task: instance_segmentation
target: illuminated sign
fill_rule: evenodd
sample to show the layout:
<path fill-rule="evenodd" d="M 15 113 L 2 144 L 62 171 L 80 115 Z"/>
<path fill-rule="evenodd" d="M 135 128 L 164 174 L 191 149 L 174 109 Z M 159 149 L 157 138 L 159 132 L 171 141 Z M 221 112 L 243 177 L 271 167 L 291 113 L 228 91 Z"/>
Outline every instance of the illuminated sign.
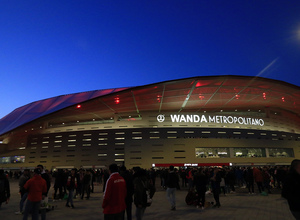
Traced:
<path fill-rule="evenodd" d="M 246 117 L 242 117 L 217 115 L 213 116 L 208 115 L 191 115 L 171 114 L 170 117 L 172 123 L 205 123 L 226 124 L 232 124 L 249 125 L 264 126 L 264 119 Z M 161 123 L 165 121 L 166 117 L 162 114 L 161 114 L 157 116 L 157 121 Z"/>
<path fill-rule="evenodd" d="M 197 167 L 198 165 L 198 163 L 194 164 L 190 163 L 185 163 L 184 165 L 185 167 L 189 166 L 193 166 Z"/>

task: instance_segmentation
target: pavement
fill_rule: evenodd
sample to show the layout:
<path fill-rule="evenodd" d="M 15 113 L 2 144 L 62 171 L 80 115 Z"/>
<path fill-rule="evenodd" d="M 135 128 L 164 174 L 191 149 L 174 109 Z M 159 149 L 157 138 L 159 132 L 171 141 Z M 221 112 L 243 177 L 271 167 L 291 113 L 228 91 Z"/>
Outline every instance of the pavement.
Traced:
<path fill-rule="evenodd" d="M 176 192 L 177 211 L 171 211 L 166 196 L 166 192 L 157 185 L 157 191 L 154 196 L 152 205 L 146 209 L 143 220 L 194 220 L 198 219 L 213 220 L 254 220 L 290 220 L 294 219 L 289 210 L 286 200 L 281 198 L 280 194 L 280 190 L 274 189 L 272 194 L 266 196 L 262 196 L 258 194 L 250 195 L 247 193 L 247 189 L 237 188 L 235 194 L 220 195 L 221 208 L 207 208 L 203 210 L 192 206 L 188 206 L 185 202 L 185 197 L 187 193 L 187 189 L 185 188 Z M 102 202 L 102 185 L 96 185 L 94 192 L 89 200 L 74 199 L 74 203 L 75 209 L 65 207 L 66 201 L 57 201 L 53 202 L 50 198 L 50 204 L 54 206 L 54 210 L 47 212 L 47 220 L 96 220 L 104 219 L 101 206 Z M 18 193 L 18 180 L 10 180 L 11 192 L 11 198 L 8 204 L 2 204 L 0 211 L 0 220 L 13 220 L 22 219 L 22 215 L 15 215 L 19 205 L 20 197 Z M 212 195 L 206 195 L 206 201 L 213 202 L 214 200 Z M 50 188 L 49 195 L 53 194 L 53 188 Z M 135 212 L 135 208 L 133 205 L 133 216 Z"/>

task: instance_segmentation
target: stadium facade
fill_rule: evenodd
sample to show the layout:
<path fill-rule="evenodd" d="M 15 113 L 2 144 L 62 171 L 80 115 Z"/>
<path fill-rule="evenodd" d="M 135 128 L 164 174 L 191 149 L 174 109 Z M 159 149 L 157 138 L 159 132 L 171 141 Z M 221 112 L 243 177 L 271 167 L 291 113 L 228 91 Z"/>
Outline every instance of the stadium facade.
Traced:
<path fill-rule="evenodd" d="M 288 164 L 295 158 L 300 158 L 300 90 L 297 86 L 280 81 L 257 77 L 237 76 L 209 76 L 182 79 L 135 87 L 101 90 L 59 96 L 30 103 L 15 110 L 0 120 L 0 167 L 7 169 L 31 168 L 43 163 L 48 169 L 77 167 L 94 168 L 107 167 L 110 163 L 124 164 L 129 168 L 136 166 L 147 168 L 154 166 L 161 167 L 171 164 L 179 166 L 224 165 L 279 165 Z"/>

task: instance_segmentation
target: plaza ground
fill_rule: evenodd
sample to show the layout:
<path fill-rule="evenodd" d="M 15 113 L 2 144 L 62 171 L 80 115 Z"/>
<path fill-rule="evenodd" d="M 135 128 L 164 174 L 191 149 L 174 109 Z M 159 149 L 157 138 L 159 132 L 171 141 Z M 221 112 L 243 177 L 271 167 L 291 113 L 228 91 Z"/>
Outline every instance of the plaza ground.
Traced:
<path fill-rule="evenodd" d="M 170 211 L 170 206 L 166 198 L 166 192 L 158 186 L 154 197 L 153 204 L 145 210 L 144 220 L 170 220 L 180 220 L 184 219 L 189 220 L 200 219 L 211 220 L 216 219 L 221 220 L 225 219 L 240 220 L 246 220 L 250 219 L 261 220 L 290 220 L 294 219 L 289 210 L 286 200 L 282 199 L 280 195 L 280 190 L 273 190 L 273 194 L 269 194 L 268 196 L 262 196 L 258 194 L 250 195 L 247 193 L 247 189 L 238 188 L 236 194 L 229 194 L 226 196 L 221 195 L 220 199 L 222 207 L 217 209 L 209 208 L 203 210 L 195 208 L 197 207 L 185 205 L 185 197 L 187 193 L 187 188 L 176 192 L 177 210 L 175 211 Z M 104 219 L 101 206 L 102 202 L 102 185 L 95 185 L 95 192 L 91 194 L 91 198 L 87 200 L 74 199 L 75 210 L 65 207 L 66 202 L 64 200 L 52 202 L 50 198 L 50 203 L 54 206 L 54 210 L 47 212 L 47 220 L 57 220 L 61 219 L 68 220 L 85 220 Z M 18 193 L 18 180 L 10 180 L 11 190 L 11 198 L 9 204 L 2 204 L 2 208 L 0 210 L 0 220 L 11 220 L 22 219 L 22 215 L 14 215 L 18 208 L 20 197 Z M 212 195 L 207 195 L 206 197 L 207 201 L 212 202 L 214 201 Z M 53 192 L 53 188 L 51 188 L 49 194 L 51 196 Z M 133 206 L 133 215 L 136 209 Z"/>

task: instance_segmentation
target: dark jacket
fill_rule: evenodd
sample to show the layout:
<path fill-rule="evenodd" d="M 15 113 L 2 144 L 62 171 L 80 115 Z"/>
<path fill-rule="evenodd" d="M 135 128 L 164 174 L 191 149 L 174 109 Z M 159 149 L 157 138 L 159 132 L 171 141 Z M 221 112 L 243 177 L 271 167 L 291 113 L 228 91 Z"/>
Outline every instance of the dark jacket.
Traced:
<path fill-rule="evenodd" d="M 202 174 L 197 172 L 194 176 L 194 184 L 197 190 L 206 191 L 207 179 L 206 175 Z"/>
<path fill-rule="evenodd" d="M 219 190 L 220 188 L 221 177 L 219 173 L 218 172 L 215 176 L 214 173 L 212 173 L 211 184 L 212 190 Z"/>
<path fill-rule="evenodd" d="M 90 174 L 85 174 L 83 178 L 83 184 L 86 185 L 90 185 L 91 179 L 92 178 Z"/>
<path fill-rule="evenodd" d="M 121 171 L 120 174 L 124 179 L 126 183 L 127 192 L 125 200 L 126 202 L 126 204 L 134 202 L 133 201 L 132 197 L 134 192 L 133 178 L 131 174 L 130 174 L 128 170 L 124 170 L 126 171 Z"/>
<path fill-rule="evenodd" d="M 179 178 L 177 174 L 178 173 L 173 172 L 175 171 L 170 171 L 167 176 L 166 182 L 166 186 L 169 188 L 179 188 Z"/>
<path fill-rule="evenodd" d="M 69 190 L 73 190 L 77 188 L 77 180 L 76 175 L 70 175 L 68 176 L 67 185 L 67 189 Z"/>
<path fill-rule="evenodd" d="M 29 180 L 30 177 L 26 175 L 23 174 L 20 178 L 19 181 L 19 192 L 24 193 L 26 190 L 24 188 L 25 183 Z"/>
<path fill-rule="evenodd" d="M 137 206 L 147 207 L 147 199 L 146 190 L 148 190 L 150 197 L 151 198 L 152 198 L 155 192 L 155 187 L 151 184 L 150 183 L 149 179 L 145 170 L 141 169 L 137 171 L 136 172 L 133 176 L 134 192 L 134 204 Z"/>
<path fill-rule="evenodd" d="M 251 169 L 247 169 L 244 174 L 245 174 L 245 178 L 246 182 L 251 183 L 255 182 L 254 181 L 254 179 L 253 170 Z"/>
<path fill-rule="evenodd" d="M 0 191 L 1 189 L 0 194 L 0 203 L 5 202 L 6 202 L 7 198 L 10 198 L 10 187 L 9 182 L 5 174 L 0 174 Z"/>
<path fill-rule="evenodd" d="M 46 182 L 47 190 L 44 194 L 43 192 L 43 195 L 47 196 L 50 188 L 51 184 L 50 178 L 48 174 L 44 172 L 44 173 L 41 174 L 41 176 Z"/>
<path fill-rule="evenodd" d="M 296 212 L 300 212 L 300 175 L 294 171 L 288 174 L 286 179 L 284 182 L 282 192 L 282 196 L 287 199 L 289 206 L 290 210 Z"/>

